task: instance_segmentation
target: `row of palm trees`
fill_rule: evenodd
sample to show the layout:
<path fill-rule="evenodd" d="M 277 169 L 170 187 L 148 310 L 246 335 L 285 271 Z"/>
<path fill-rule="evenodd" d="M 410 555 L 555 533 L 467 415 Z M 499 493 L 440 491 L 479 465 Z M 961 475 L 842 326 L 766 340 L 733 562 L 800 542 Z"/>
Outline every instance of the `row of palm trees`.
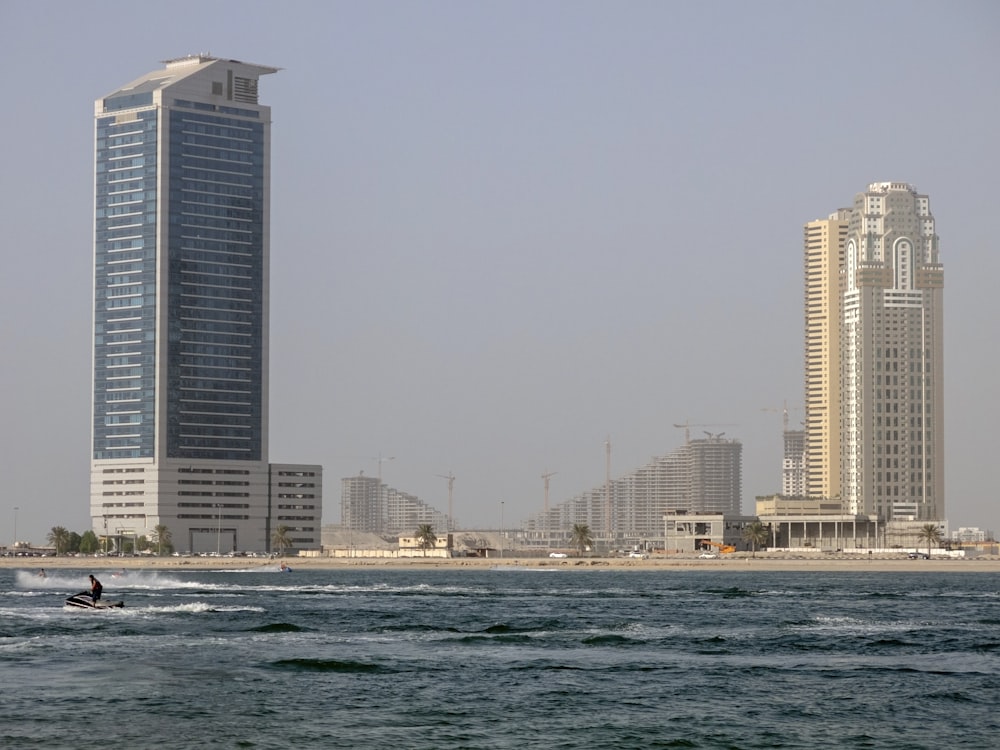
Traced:
<path fill-rule="evenodd" d="M 86 554 L 92 554 L 100 551 L 100 540 L 95 532 L 91 530 L 78 534 L 59 525 L 51 528 L 46 537 L 46 541 L 53 546 L 57 555 L 61 555 L 73 552 L 80 552 Z M 156 548 L 158 555 L 169 554 L 172 549 L 171 542 L 171 534 L 167 526 L 161 524 L 155 527 L 149 539 L 141 535 L 134 540 L 135 551 L 143 552 Z"/>
<path fill-rule="evenodd" d="M 80 552 L 86 554 L 92 554 L 100 551 L 100 542 L 95 532 L 89 530 L 80 535 L 61 526 L 54 526 L 46 536 L 46 541 L 54 547 L 56 555 L 62 555 L 72 552 Z M 166 525 L 160 524 L 154 527 L 149 539 L 144 536 L 138 537 L 135 541 L 135 551 L 142 552 L 155 549 L 157 555 L 169 554 L 173 551 L 171 530 Z M 273 549 L 280 555 L 294 546 L 289 527 L 281 524 L 273 533 L 271 539 Z"/>

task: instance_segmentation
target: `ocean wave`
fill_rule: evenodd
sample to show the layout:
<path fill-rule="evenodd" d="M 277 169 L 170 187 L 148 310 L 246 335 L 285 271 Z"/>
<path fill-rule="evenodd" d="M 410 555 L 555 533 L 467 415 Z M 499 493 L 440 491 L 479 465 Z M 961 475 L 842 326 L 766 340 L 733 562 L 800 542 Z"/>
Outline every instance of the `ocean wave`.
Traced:
<path fill-rule="evenodd" d="M 283 659 L 270 662 L 267 666 L 274 669 L 302 672 L 329 672 L 367 674 L 382 673 L 390 673 L 396 671 L 382 665 L 359 661 L 309 658 L 295 658 L 291 659 Z"/>
<path fill-rule="evenodd" d="M 246 629 L 247 632 L 262 633 L 292 633 L 305 632 L 307 629 L 291 623 L 280 622 L 278 623 L 270 623 Z"/>
<path fill-rule="evenodd" d="M 603 634 L 585 637 L 581 639 L 580 643 L 587 646 L 612 646 L 635 645 L 636 641 L 628 637 L 616 634 Z"/>
<path fill-rule="evenodd" d="M 530 635 L 522 634 L 493 634 L 489 635 L 477 634 L 470 634 L 446 640 L 450 644 L 472 645 L 486 643 L 505 645 L 518 645 L 531 643 L 534 639 Z"/>
<path fill-rule="evenodd" d="M 708 588 L 703 591 L 704 594 L 709 594 L 723 597 L 724 598 L 732 598 L 753 597 L 759 595 L 758 591 L 746 589 L 734 586 L 726 588 Z"/>

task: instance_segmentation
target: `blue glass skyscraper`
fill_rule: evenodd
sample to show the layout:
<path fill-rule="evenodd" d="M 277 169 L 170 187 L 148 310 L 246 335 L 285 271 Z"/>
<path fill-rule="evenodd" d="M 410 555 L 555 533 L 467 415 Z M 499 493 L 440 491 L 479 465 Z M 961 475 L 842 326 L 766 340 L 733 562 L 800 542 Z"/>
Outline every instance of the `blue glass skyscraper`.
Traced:
<path fill-rule="evenodd" d="M 160 524 L 168 527 L 179 548 L 209 548 L 238 547 L 266 548 L 272 515 L 268 455 L 268 296 L 270 108 L 258 103 L 258 79 L 276 68 L 198 55 L 177 59 L 96 101 L 95 111 L 94 356 L 91 515 L 97 533 L 140 536 Z"/>

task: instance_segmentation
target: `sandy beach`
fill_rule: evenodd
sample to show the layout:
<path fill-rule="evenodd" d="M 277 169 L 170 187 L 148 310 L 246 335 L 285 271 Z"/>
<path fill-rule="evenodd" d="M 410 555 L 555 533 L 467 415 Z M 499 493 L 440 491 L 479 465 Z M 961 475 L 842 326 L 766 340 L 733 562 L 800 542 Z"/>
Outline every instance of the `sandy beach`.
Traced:
<path fill-rule="evenodd" d="M 153 569 L 180 570 L 273 567 L 283 560 L 293 569 L 332 570 L 347 568 L 428 569 L 541 568 L 572 570 L 610 569 L 644 571 L 707 571 L 732 572 L 752 570 L 763 571 L 880 572 L 951 572 L 1000 573 L 1000 559 L 992 556 L 969 559 L 909 559 L 904 556 L 859 557 L 853 558 L 826 556 L 807 557 L 775 553 L 760 553 L 755 557 L 745 553 L 716 559 L 700 559 L 688 556 L 654 557 L 647 559 L 588 557 L 559 559 L 509 556 L 504 558 L 345 558 L 288 556 L 273 559 L 241 557 L 0 557 L 0 568 L 33 570 L 42 569 L 124 570 Z"/>

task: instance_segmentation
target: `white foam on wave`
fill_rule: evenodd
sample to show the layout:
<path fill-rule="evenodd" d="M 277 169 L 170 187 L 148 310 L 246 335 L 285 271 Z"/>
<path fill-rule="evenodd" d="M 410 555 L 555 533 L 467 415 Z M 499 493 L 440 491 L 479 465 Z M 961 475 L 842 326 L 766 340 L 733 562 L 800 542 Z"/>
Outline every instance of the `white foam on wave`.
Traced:
<path fill-rule="evenodd" d="M 0 608 L 0 620 L 9 621 L 17 620 L 28 621 L 48 621 L 52 619 L 57 610 L 53 608 L 30 607 L 32 608 Z"/>
<path fill-rule="evenodd" d="M 69 589 L 80 590 L 89 590 L 90 586 L 89 580 L 86 574 L 70 574 L 65 571 L 47 572 L 45 576 L 41 576 L 37 571 L 18 570 L 15 574 L 15 585 L 20 589 L 26 589 L 31 593 L 43 592 L 55 590 L 62 591 Z"/>
<path fill-rule="evenodd" d="M 907 631 L 919 627 L 919 623 L 894 620 L 890 621 L 882 621 L 871 619 L 863 619 L 849 616 L 827 615 L 816 615 L 811 618 L 812 622 L 805 626 L 799 626 L 799 630 L 822 631 L 827 631 L 857 636 L 868 636 Z"/>
<path fill-rule="evenodd" d="M 154 605 L 128 608 L 128 606 L 118 611 L 130 615 L 149 615 L 179 613 L 186 614 L 199 614 L 225 612 L 264 612 L 265 608 L 254 606 L 218 605 L 205 602 L 189 602 L 184 604 L 166 605 Z"/>
<path fill-rule="evenodd" d="M 164 574 L 154 571 L 131 570 L 120 573 L 102 571 L 96 575 L 102 583 L 106 597 L 114 592 L 133 590 L 140 590 L 144 591 L 190 589 L 217 591 L 237 591 L 243 589 L 229 584 L 220 584 L 182 578 L 174 575 Z M 43 577 L 32 571 L 17 571 L 15 577 L 16 586 L 31 595 L 41 592 L 47 595 L 53 591 L 85 591 L 90 589 L 88 574 L 71 574 L 65 571 L 52 572 Z"/>
<path fill-rule="evenodd" d="M 117 589 L 130 590 L 196 589 L 209 590 L 230 590 L 231 586 L 224 584 L 218 584 L 184 578 L 152 571 L 130 571 L 125 575 L 114 578 L 112 582 L 104 581 L 105 589 L 112 585 Z"/>
<path fill-rule="evenodd" d="M 280 564 L 275 563 L 251 567 L 234 569 L 222 569 L 217 572 L 224 573 L 292 573 L 291 567 L 282 571 Z"/>
<path fill-rule="evenodd" d="M 37 590 L 31 591 L 13 590 L 11 591 L 3 592 L 3 597 L 20 598 L 26 598 L 45 597 L 50 595 L 49 592 Z"/>
<path fill-rule="evenodd" d="M 142 592 L 154 595 L 158 592 L 207 592 L 217 595 L 239 596 L 247 592 L 308 592 L 334 594 L 378 593 L 383 594 L 413 593 L 418 594 L 451 594 L 476 596 L 488 590 L 480 585 L 434 585 L 425 583 L 394 585 L 383 582 L 363 583 L 318 583 L 313 579 L 302 579 L 293 572 L 283 576 L 277 564 L 237 570 L 199 571 L 163 571 L 131 569 L 119 572 L 103 570 L 96 573 L 104 588 L 104 599 L 126 598 L 129 591 Z M 64 596 L 91 589 L 87 574 L 57 569 L 42 577 L 32 570 L 18 570 L 15 575 L 15 588 L 9 595 L 27 597 L 60 595 Z M 204 579 L 229 573 L 250 573 L 279 574 L 280 578 L 265 577 L 271 584 L 249 583 L 241 576 L 225 576 L 223 580 L 210 581 Z"/>
<path fill-rule="evenodd" d="M 145 591 L 171 590 L 188 591 L 192 590 L 238 594 L 246 590 L 261 591 L 300 591 L 303 586 L 294 584 L 292 576 L 281 579 L 289 582 L 286 586 L 263 585 L 248 585 L 241 581 L 231 579 L 225 582 L 214 582 L 201 579 L 183 577 L 154 571 L 129 571 L 126 575 L 110 580 L 102 580 L 105 589 Z M 198 572 L 213 575 L 234 572 L 225 570 Z M 244 571 L 246 572 L 262 572 L 260 568 Z M 264 570 L 265 573 L 273 571 Z"/>

